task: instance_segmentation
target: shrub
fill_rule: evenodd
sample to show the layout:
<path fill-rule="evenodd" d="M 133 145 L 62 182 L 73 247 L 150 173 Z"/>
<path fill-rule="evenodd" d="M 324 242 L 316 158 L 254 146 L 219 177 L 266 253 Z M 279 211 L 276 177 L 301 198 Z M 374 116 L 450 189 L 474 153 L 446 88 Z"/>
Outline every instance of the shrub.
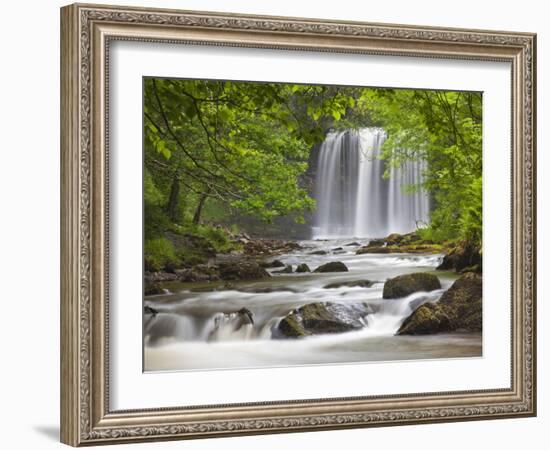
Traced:
<path fill-rule="evenodd" d="M 145 270 L 150 271 L 157 271 L 161 270 L 170 264 L 178 264 L 178 259 L 175 254 L 174 248 L 171 242 L 167 239 L 163 237 L 159 238 L 145 240 L 144 245 L 144 254 Z"/>

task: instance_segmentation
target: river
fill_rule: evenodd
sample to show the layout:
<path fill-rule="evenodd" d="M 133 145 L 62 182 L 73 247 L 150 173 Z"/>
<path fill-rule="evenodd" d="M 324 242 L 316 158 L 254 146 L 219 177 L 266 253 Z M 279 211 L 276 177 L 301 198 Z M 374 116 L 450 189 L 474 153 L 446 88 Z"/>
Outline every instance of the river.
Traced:
<path fill-rule="evenodd" d="M 158 371 L 268 367 L 300 365 L 465 357 L 481 357 L 481 333 L 441 334 L 426 336 L 394 336 L 406 316 L 422 303 L 438 301 L 444 291 L 450 287 L 457 275 L 449 272 L 436 272 L 443 288 L 429 293 L 421 292 L 399 299 L 381 299 L 384 280 L 406 273 L 435 271 L 443 255 L 423 254 L 355 254 L 359 245 L 347 245 L 354 242 L 360 245 L 368 244 L 368 239 L 347 239 L 301 241 L 301 249 L 275 258 L 295 267 L 304 262 L 312 269 L 331 261 L 342 261 L 348 268 L 349 272 L 277 274 L 280 268 L 270 269 L 272 278 L 257 281 L 211 284 L 190 283 L 168 285 L 169 293 L 145 298 L 145 304 L 157 310 L 157 315 L 144 315 L 144 370 Z M 364 327 L 357 331 L 300 338 L 277 339 L 274 331 L 282 318 L 296 308 L 312 302 L 329 302 L 347 305 L 367 303 L 372 312 L 366 316 Z M 350 287 L 326 288 L 330 283 L 369 280 L 375 283 L 369 287 Z M 242 324 L 237 312 L 245 307 L 252 313 L 253 324 Z M 327 255 L 311 254 L 323 250 Z"/>

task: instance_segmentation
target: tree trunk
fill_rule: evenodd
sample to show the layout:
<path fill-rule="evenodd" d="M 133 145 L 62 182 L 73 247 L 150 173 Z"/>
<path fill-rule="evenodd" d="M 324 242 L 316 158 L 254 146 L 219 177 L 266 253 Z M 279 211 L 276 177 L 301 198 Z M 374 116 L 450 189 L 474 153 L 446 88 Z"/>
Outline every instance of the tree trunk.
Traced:
<path fill-rule="evenodd" d="M 169 198 L 167 206 L 167 213 L 172 222 L 178 222 L 179 217 L 178 210 L 180 187 L 179 180 L 177 174 L 175 174 L 172 183 L 170 191 Z"/>
<path fill-rule="evenodd" d="M 206 192 L 201 194 L 193 217 L 193 224 L 197 225 L 198 224 L 200 223 L 200 219 L 204 205 L 208 197 L 209 191 L 208 189 Z"/>

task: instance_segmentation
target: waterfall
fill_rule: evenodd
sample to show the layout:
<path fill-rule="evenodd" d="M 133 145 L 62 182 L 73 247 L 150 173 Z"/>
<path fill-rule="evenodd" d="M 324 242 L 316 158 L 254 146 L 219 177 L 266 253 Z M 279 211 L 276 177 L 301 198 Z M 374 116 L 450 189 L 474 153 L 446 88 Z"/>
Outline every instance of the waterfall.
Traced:
<path fill-rule="evenodd" d="M 407 233 L 415 230 L 420 223 L 427 223 L 429 219 L 429 199 L 427 193 L 421 190 L 410 193 L 405 192 L 405 187 L 411 185 L 420 185 L 426 166 L 425 160 L 408 161 L 400 167 L 391 167 L 389 179 L 384 179 L 385 163 L 379 158 L 382 144 L 386 138 L 385 130 L 379 128 L 365 128 L 358 130 L 347 130 L 328 134 L 319 151 L 316 184 L 317 213 L 314 229 L 314 238 L 321 239 L 344 237 L 384 237 L 391 233 Z"/>

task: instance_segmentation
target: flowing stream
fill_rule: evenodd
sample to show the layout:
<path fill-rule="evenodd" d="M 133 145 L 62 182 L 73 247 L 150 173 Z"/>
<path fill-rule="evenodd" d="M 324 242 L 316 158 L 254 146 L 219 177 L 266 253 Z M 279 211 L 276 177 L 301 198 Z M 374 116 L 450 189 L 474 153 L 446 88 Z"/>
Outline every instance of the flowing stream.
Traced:
<path fill-rule="evenodd" d="M 176 284 L 169 286 L 173 293 L 146 298 L 146 304 L 160 311 L 154 316 L 146 315 L 144 320 L 145 370 L 175 370 L 274 366 L 398 360 L 425 358 L 479 356 L 482 352 L 480 335 L 394 336 L 404 319 L 423 302 L 436 302 L 456 277 L 449 273 L 438 273 L 443 289 L 430 292 L 419 292 L 404 298 L 391 300 L 382 299 L 383 284 L 386 279 L 405 273 L 434 270 L 443 255 L 381 254 L 355 255 L 358 245 L 365 245 L 369 239 L 356 239 L 354 246 L 349 238 L 321 241 L 302 241 L 300 250 L 278 257 L 283 263 L 294 265 L 305 263 L 313 270 L 320 265 L 330 261 L 341 261 L 349 268 L 348 272 L 329 273 L 277 274 L 277 269 L 269 269 L 273 276 L 266 280 L 225 284 Z M 358 304 L 367 304 L 370 312 L 365 318 L 364 327 L 357 331 L 300 338 L 281 339 L 276 332 L 280 320 L 296 308 L 313 302 L 332 302 L 351 308 Z M 348 287 L 326 288 L 328 284 L 367 279 L 374 282 L 371 287 Z M 239 311 L 245 307 L 252 315 L 252 324 Z M 311 254 L 320 250 L 326 251 L 326 255 Z"/>

